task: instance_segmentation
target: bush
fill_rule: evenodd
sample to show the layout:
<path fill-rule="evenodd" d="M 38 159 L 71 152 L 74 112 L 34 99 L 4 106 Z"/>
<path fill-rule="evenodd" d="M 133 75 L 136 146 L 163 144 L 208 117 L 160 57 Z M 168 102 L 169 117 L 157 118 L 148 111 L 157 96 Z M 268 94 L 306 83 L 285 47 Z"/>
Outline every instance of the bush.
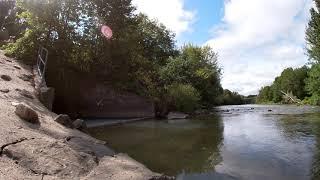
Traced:
<path fill-rule="evenodd" d="M 320 105 L 320 97 L 317 95 L 313 95 L 313 96 L 305 98 L 302 103 L 304 104 L 317 106 Z"/>
<path fill-rule="evenodd" d="M 35 63 L 36 59 L 36 53 L 37 51 L 35 43 L 36 35 L 31 30 L 27 30 L 23 37 L 19 39 L 14 43 L 10 43 L 6 45 L 3 46 L 4 51 L 5 49 L 5 54 L 10 57 L 14 57 L 18 59 L 23 61 L 24 63 L 29 64 L 31 65 Z"/>
<path fill-rule="evenodd" d="M 172 84 L 174 85 L 170 85 L 167 89 L 169 102 L 172 107 L 173 105 L 174 110 L 175 110 L 183 112 L 192 112 L 198 108 L 199 107 L 199 103 L 201 98 L 199 93 L 193 86 L 186 84 Z"/>

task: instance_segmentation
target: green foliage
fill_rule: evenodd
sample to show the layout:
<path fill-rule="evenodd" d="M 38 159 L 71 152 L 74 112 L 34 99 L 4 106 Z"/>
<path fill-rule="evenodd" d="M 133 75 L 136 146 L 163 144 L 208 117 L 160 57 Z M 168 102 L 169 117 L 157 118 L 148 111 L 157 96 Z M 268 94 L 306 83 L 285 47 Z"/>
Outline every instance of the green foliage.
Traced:
<path fill-rule="evenodd" d="M 273 98 L 273 92 L 270 86 L 266 86 L 262 88 L 261 88 L 259 92 L 259 95 L 257 97 L 257 103 L 265 103 L 270 102 Z"/>
<path fill-rule="evenodd" d="M 188 44 L 178 51 L 175 46 L 175 35 L 160 23 L 142 14 L 136 14 L 135 9 L 130 0 L 67 0 L 39 1 L 19 0 L 14 8 L 16 13 L 13 19 L 19 24 L 21 35 L 18 40 L 5 46 L 6 53 L 21 60 L 26 63 L 33 64 L 36 58 L 37 49 L 42 46 L 48 49 L 49 53 L 46 75 L 46 83 L 56 89 L 57 101 L 64 102 L 66 98 L 74 97 L 82 83 L 82 77 L 87 77 L 109 85 L 118 90 L 134 92 L 142 96 L 148 96 L 163 106 L 170 106 L 183 111 L 191 111 L 200 105 L 208 107 L 224 103 L 237 104 L 243 101 L 243 97 L 236 93 L 228 93 L 223 97 L 223 90 L 220 83 L 221 71 L 217 63 L 218 55 L 209 47 L 200 47 Z M 111 40 L 107 40 L 101 35 L 100 27 L 103 23 L 110 26 L 113 31 L 113 36 Z M 76 98 L 74 104 L 78 104 Z"/>
<path fill-rule="evenodd" d="M 12 0 L 1 0 L 0 3 L 0 31 L 4 29 L 6 29 L 7 26 L 9 22 L 9 19 L 13 16 L 14 12 L 15 2 Z"/>
<path fill-rule="evenodd" d="M 173 39 L 176 37 L 173 33 L 166 29 L 166 27 L 162 24 L 161 24 L 154 20 L 150 20 L 147 16 L 143 14 L 139 14 L 136 18 L 138 23 L 139 30 L 138 31 L 140 40 L 139 41 L 142 45 L 144 56 L 151 61 L 156 64 L 161 66 L 166 64 L 169 57 L 177 55 L 178 51 L 176 50 L 175 49 L 175 42 Z"/>
<path fill-rule="evenodd" d="M 160 71 L 160 76 L 162 81 L 167 84 L 180 83 L 189 84 L 198 90 L 202 98 L 201 101 L 203 105 L 210 105 L 217 104 L 217 99 L 222 93 L 222 88 L 220 83 L 220 79 L 221 71 L 217 64 L 217 54 L 209 47 L 201 47 L 190 45 L 186 45 L 181 49 L 181 53 L 176 58 L 170 58 L 168 63 Z"/>
<path fill-rule="evenodd" d="M 310 59 L 314 61 L 319 63 L 320 61 L 320 17 L 320 12 L 319 14 L 320 7 L 320 3 L 318 0 L 314 0 L 315 4 L 315 8 L 314 6 L 310 11 L 311 15 L 311 18 L 308 24 L 308 27 L 306 31 L 307 51 L 308 54 Z"/>
<path fill-rule="evenodd" d="M 309 75 L 307 79 L 306 80 L 306 90 L 312 95 L 308 100 L 309 103 L 315 105 L 320 105 L 320 69 L 320 64 L 315 64 L 313 66 L 308 74 Z"/>
<path fill-rule="evenodd" d="M 21 60 L 24 60 L 24 63 L 32 65 L 35 61 L 35 56 L 37 51 L 35 42 L 32 40 L 36 39 L 36 34 L 31 30 L 27 30 L 24 35 L 24 36 L 17 40 L 14 44 L 12 43 L 5 46 L 4 45 L 6 55 L 12 57 L 14 57 Z M 28 46 L 25 45 L 28 44 Z"/>
<path fill-rule="evenodd" d="M 272 102 L 275 103 L 279 103 L 284 102 L 283 96 L 282 92 L 291 92 L 293 96 L 295 96 L 300 99 L 303 99 L 308 95 L 305 89 L 306 84 L 305 80 L 308 76 L 309 67 L 303 66 L 303 67 L 295 69 L 289 68 L 285 69 L 281 74 L 281 76 L 277 77 L 271 86 L 266 86 L 261 89 L 257 98 L 257 102 L 260 103 L 268 103 Z"/>
<path fill-rule="evenodd" d="M 191 112 L 199 108 L 200 99 L 200 95 L 196 89 L 191 85 L 185 84 L 174 84 L 167 87 L 168 94 L 168 99 L 170 103 L 173 107 L 173 109 L 178 111 L 185 112 Z"/>
<path fill-rule="evenodd" d="M 257 95 L 251 95 L 244 97 L 244 104 L 256 104 L 257 102 Z"/>
<path fill-rule="evenodd" d="M 16 14 L 19 22 L 23 22 L 24 28 L 22 28 L 23 36 L 13 43 L 6 45 L 5 49 L 8 55 L 18 58 L 28 64 L 32 64 L 36 58 L 36 53 L 39 46 L 43 46 L 48 49 L 49 53 L 47 68 L 46 80 L 48 84 L 56 89 L 58 99 L 62 101 L 77 92 L 81 83 L 81 77 L 92 77 L 97 81 L 104 82 L 113 86 L 114 88 L 138 93 L 143 96 L 156 97 L 163 92 L 159 77 L 159 69 L 167 63 L 167 59 L 176 55 L 175 43 L 174 39 L 175 35 L 158 22 L 149 19 L 143 14 L 135 15 L 135 7 L 131 4 L 131 0 L 120 0 L 116 1 L 110 0 L 71 0 L 37 1 L 19 0 L 15 8 L 20 10 Z M 100 26 L 103 24 L 110 26 L 113 31 L 113 39 L 107 40 L 101 35 Z"/>
<path fill-rule="evenodd" d="M 245 98 L 236 92 L 231 92 L 231 91 L 227 89 L 223 91 L 222 99 L 222 103 L 221 101 L 220 104 L 225 105 L 240 105 L 245 103 L 244 99 Z"/>
<path fill-rule="evenodd" d="M 320 96 L 318 95 L 313 95 L 310 97 L 308 97 L 303 100 L 302 104 L 311 105 L 319 106 L 320 104 Z"/>
<path fill-rule="evenodd" d="M 312 66 L 309 72 L 308 73 L 308 77 L 305 81 L 306 86 L 305 89 L 309 94 L 312 97 L 306 97 L 306 98 L 303 102 L 308 104 L 315 105 L 320 105 L 320 63 L 320 29 L 320 12 L 319 14 L 320 6 L 320 1 L 316 0 L 314 0 L 315 4 L 315 6 L 310 10 L 311 16 L 306 32 L 307 50 L 307 52 L 311 61 Z"/>

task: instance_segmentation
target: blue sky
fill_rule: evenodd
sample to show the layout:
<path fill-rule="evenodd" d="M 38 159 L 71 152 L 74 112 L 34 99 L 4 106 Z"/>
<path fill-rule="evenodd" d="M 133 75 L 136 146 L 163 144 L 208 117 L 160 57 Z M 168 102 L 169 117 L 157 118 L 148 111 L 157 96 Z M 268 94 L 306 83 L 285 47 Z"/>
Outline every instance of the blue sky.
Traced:
<path fill-rule="evenodd" d="M 178 37 L 178 43 L 192 42 L 193 43 L 198 45 L 202 45 L 203 44 L 210 38 L 211 34 L 210 29 L 211 29 L 216 25 L 220 23 L 223 16 L 223 0 L 186 0 L 185 3 L 185 8 L 191 10 L 195 11 L 196 15 L 192 28 L 191 32 L 185 33 Z"/>
<path fill-rule="evenodd" d="M 266 85 L 270 85 L 276 76 L 279 76 L 283 69 L 290 67 L 298 67 L 307 63 L 308 59 L 305 54 L 305 28 L 309 19 L 309 10 L 313 5 L 312 0 L 132 0 L 137 7 L 138 11 L 142 12 L 164 24 L 177 35 L 177 45 L 180 46 L 186 43 L 191 43 L 199 45 L 210 45 L 219 55 L 219 63 L 223 70 L 222 83 L 223 87 L 240 93 L 245 95 L 256 94 L 261 87 Z"/>

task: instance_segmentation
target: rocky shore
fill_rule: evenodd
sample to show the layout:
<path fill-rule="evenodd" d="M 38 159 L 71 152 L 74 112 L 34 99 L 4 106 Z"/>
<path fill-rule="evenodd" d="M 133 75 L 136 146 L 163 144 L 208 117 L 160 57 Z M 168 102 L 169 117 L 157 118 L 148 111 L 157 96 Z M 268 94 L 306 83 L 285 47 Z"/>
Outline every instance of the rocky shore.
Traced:
<path fill-rule="evenodd" d="M 76 129 L 69 128 L 53 120 L 59 116 L 50 111 L 40 102 L 35 94 L 33 75 L 31 68 L 5 56 L 0 51 L 0 148 L 0 179 L 22 179 L 26 180 L 31 179 L 47 180 L 62 179 L 78 179 L 82 180 L 97 179 L 132 180 L 155 179 L 161 179 L 161 175 L 153 172 L 141 164 L 124 154 L 118 154 L 106 146 L 104 142 L 98 140 Z M 29 109 L 34 113 L 30 114 Z"/>

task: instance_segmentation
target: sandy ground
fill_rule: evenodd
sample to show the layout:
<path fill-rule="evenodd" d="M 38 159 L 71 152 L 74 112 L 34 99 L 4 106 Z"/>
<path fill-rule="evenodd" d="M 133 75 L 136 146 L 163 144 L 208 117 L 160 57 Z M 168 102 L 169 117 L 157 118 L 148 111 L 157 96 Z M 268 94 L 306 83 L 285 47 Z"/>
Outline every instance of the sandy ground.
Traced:
<path fill-rule="evenodd" d="M 48 180 L 59 179 L 77 179 L 82 180 L 91 179 L 138 180 L 149 179 L 157 174 L 152 172 L 144 166 L 124 154 L 117 154 L 107 147 L 104 142 L 95 139 L 77 130 L 69 129 L 53 121 L 57 115 L 46 109 L 38 100 L 34 95 L 35 90 L 32 82 L 25 81 L 20 77 L 32 75 L 30 67 L 23 65 L 12 59 L 5 57 L 0 50 L 0 75 L 7 75 L 11 77 L 12 81 L 5 81 L 0 78 L 0 176 L 0 180 L 22 179 L 26 180 L 31 179 Z M 32 107 L 38 114 L 40 119 L 40 124 L 36 125 L 23 121 L 14 113 L 15 109 L 14 103 L 25 103 Z M 34 98 L 21 96 L 21 90 L 25 90 L 33 94 Z"/>

